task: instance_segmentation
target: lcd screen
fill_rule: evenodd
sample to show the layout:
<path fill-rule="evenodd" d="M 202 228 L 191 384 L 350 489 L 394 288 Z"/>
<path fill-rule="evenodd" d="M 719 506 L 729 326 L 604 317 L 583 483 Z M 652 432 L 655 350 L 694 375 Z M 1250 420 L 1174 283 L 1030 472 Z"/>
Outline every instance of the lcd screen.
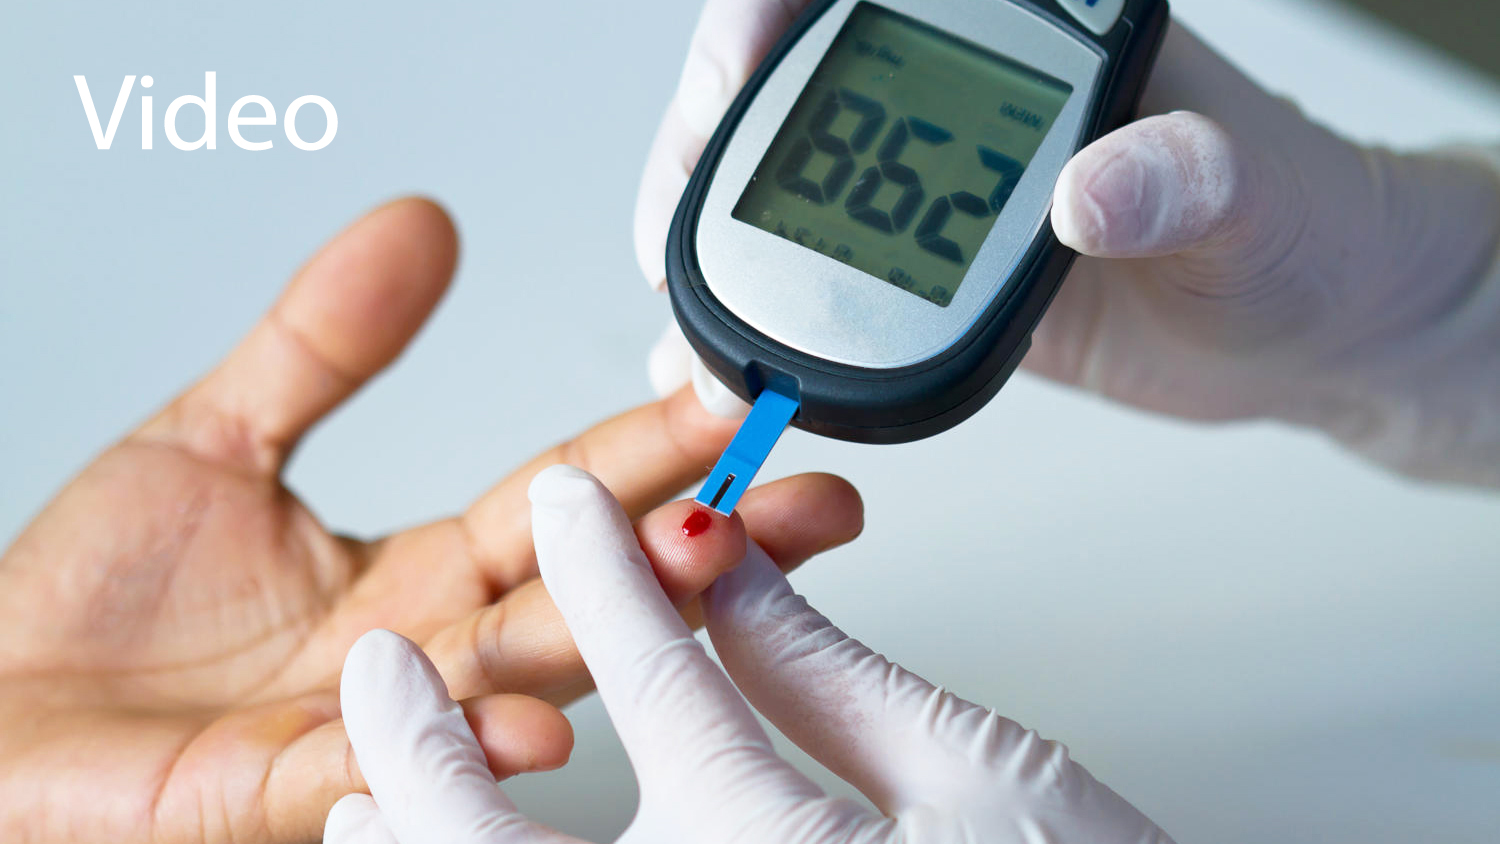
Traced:
<path fill-rule="evenodd" d="M 732 212 L 735 218 L 851 266 L 940 306 L 950 304 L 972 261 L 1072 90 L 1067 84 L 908 17 L 866 2 L 857 5 L 796 101 Z"/>

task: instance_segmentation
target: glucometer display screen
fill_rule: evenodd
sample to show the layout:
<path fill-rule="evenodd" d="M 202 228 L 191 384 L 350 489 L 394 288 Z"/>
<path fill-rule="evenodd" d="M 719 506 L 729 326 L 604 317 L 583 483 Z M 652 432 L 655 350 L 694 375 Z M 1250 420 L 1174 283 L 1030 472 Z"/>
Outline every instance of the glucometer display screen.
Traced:
<path fill-rule="evenodd" d="M 981 245 L 1070 94 L 1069 85 L 913 19 L 865 2 L 856 6 L 789 113 L 732 212 L 737 219 L 814 250 L 941 306 L 948 306 Z"/>

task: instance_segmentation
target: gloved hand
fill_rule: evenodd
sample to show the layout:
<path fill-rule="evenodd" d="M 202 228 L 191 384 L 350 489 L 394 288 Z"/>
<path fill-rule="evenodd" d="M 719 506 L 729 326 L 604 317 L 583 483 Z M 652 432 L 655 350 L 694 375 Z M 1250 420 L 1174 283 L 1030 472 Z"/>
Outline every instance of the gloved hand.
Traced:
<path fill-rule="evenodd" d="M 835 628 L 801 599 L 757 545 L 705 595 L 705 615 L 716 649 L 738 688 L 790 738 L 869 797 L 879 812 L 828 795 L 775 754 L 766 736 L 724 673 L 717 668 L 665 598 L 619 505 L 595 479 L 577 469 L 560 465 L 540 473 L 531 485 L 534 536 L 542 577 L 579 647 L 640 780 L 640 809 L 620 843 L 733 842 L 781 844 L 1007 842 L 1170 842 L 1165 833 L 1068 757 L 1067 750 L 988 710 L 958 699 L 880 657 Z M 378 630 L 357 641 L 346 660 L 342 685 L 343 712 L 354 749 L 373 796 L 351 795 L 335 805 L 325 829 L 325 844 L 538 844 L 578 840 L 530 822 L 497 788 L 474 736 L 431 665 L 413 642 Z"/>
<path fill-rule="evenodd" d="M 1183 27 L 1173 23 L 1145 93 L 1141 120 L 1095 142 L 1065 167 L 1055 192 L 1052 220 L 1059 239 L 1082 254 L 1035 335 L 1025 366 L 1038 373 L 1153 411 L 1206 421 L 1268 416 L 1320 429 L 1372 459 L 1414 476 L 1500 487 L 1500 263 L 1500 156 L 1493 151 L 1450 149 L 1408 155 L 1357 146 L 1308 121 L 1293 104 L 1263 91 Z M 636 247 L 644 273 L 655 286 L 664 285 L 663 245 L 673 210 L 707 138 L 748 75 L 807 0 L 708 0 L 693 38 L 678 90 L 650 153 L 636 211 Z M 653 381 L 663 386 L 688 368 L 686 343 L 669 337 L 652 357 Z"/>

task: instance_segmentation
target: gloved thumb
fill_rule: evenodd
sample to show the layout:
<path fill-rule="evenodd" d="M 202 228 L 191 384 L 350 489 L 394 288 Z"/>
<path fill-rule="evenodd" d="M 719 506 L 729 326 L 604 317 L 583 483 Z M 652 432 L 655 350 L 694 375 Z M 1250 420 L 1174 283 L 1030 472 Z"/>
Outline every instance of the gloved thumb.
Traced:
<path fill-rule="evenodd" d="M 1193 112 L 1175 112 L 1138 121 L 1105 136 L 1078 153 L 1062 171 L 1054 193 L 1052 224 L 1060 241 L 1084 255 L 1109 258 L 1154 257 L 1236 243 L 1276 224 L 1274 203 L 1269 203 L 1265 167 L 1216 122 Z"/>

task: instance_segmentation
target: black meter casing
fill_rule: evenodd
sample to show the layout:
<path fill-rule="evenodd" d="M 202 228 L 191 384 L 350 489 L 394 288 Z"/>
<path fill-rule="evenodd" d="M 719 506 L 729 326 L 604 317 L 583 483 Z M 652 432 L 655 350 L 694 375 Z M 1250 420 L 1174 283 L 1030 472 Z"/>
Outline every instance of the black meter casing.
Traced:
<path fill-rule="evenodd" d="M 668 234 L 666 269 L 671 304 L 683 334 L 711 372 L 740 397 L 750 403 L 769 387 L 800 402 L 792 425 L 816 434 L 856 442 L 886 444 L 918 440 L 945 431 L 977 412 L 997 393 L 1029 349 L 1031 335 L 1077 255 L 1058 242 L 1047 220 L 1017 265 L 1012 278 L 960 339 L 936 356 L 913 365 L 886 369 L 862 368 L 821 359 L 779 343 L 751 327 L 712 295 L 696 258 L 698 222 L 709 187 L 730 138 L 762 85 L 796 42 L 838 0 L 815 0 L 774 46 L 736 98 L 704 150 L 677 209 Z M 1168 4 L 1163 0 L 1126 0 L 1119 21 L 1103 36 L 1088 31 L 1051 0 L 996 0 L 1027 8 L 1098 52 L 1102 58 L 1100 79 L 1087 106 L 1078 148 L 1127 123 L 1133 116 L 1168 24 Z"/>

